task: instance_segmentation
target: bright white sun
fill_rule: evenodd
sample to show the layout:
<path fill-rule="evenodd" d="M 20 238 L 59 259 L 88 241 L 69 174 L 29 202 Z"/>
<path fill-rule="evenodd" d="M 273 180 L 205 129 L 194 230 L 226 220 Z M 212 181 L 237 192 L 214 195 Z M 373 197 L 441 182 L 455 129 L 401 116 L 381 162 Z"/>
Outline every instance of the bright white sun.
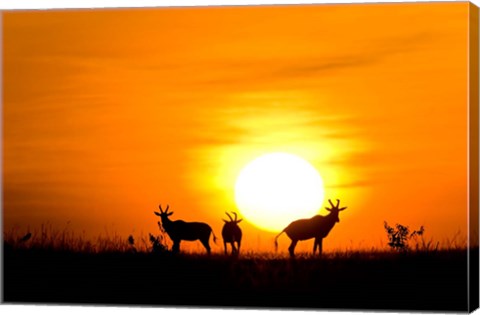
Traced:
<path fill-rule="evenodd" d="M 324 196 L 323 181 L 316 169 L 305 160 L 295 155 L 286 153 L 272 153 L 258 157 L 243 168 L 237 179 L 235 187 L 235 199 L 237 206 L 245 219 L 261 229 L 275 232 L 283 229 L 291 222 L 298 219 L 311 217 L 317 213 L 322 204 Z"/>

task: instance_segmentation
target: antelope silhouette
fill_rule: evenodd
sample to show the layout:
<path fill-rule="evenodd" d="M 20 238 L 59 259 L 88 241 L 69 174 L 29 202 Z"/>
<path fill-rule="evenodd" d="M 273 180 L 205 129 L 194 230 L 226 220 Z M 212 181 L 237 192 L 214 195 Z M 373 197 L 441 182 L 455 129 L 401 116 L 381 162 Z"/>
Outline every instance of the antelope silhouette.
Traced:
<path fill-rule="evenodd" d="M 168 204 L 164 212 L 163 208 L 159 205 L 160 212 L 153 212 L 161 218 L 162 224 L 163 227 L 173 242 L 172 252 L 178 253 L 180 249 L 180 243 L 182 240 L 191 241 L 199 240 L 206 249 L 209 255 L 211 250 L 209 244 L 210 233 L 213 233 L 213 240 L 216 244 L 216 237 L 211 228 L 208 224 L 200 222 L 186 222 L 182 220 L 171 221 L 169 218 L 174 212 L 168 212 L 169 206 Z"/>
<path fill-rule="evenodd" d="M 244 219 L 237 220 L 237 215 L 234 211 L 233 213 L 235 217 L 234 220 L 226 211 L 226 215 L 229 217 L 230 221 L 223 219 L 225 223 L 222 229 L 222 237 L 224 242 L 224 246 L 225 254 L 227 254 L 227 243 L 230 243 L 232 250 L 232 254 L 238 254 L 240 250 L 241 241 L 242 237 L 242 232 L 238 224 Z M 237 247 L 235 246 L 235 242 L 237 243 Z"/>
<path fill-rule="evenodd" d="M 327 237 L 334 225 L 338 222 L 340 222 L 339 217 L 339 211 L 345 210 L 347 207 L 339 208 L 340 200 L 337 199 L 337 203 L 335 206 L 329 198 L 329 202 L 332 208 L 325 207 L 330 213 L 326 216 L 317 215 L 309 219 L 302 219 L 294 221 L 288 225 L 285 229 L 275 237 L 275 248 L 278 248 L 277 239 L 284 231 L 291 240 L 291 244 L 288 249 L 291 257 L 294 257 L 294 253 L 295 247 L 298 241 L 315 238 L 313 253 L 315 255 L 317 247 L 319 250 L 319 254 L 322 255 L 322 243 L 324 238 Z"/>

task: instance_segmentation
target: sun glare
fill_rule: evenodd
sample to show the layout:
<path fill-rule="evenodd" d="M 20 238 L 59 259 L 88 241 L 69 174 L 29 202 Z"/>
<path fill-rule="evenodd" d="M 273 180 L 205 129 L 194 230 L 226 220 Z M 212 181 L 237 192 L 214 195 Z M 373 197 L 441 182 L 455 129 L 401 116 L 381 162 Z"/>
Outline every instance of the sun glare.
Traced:
<path fill-rule="evenodd" d="M 307 161 L 295 155 L 286 153 L 270 153 L 257 158 L 245 166 L 240 173 L 235 184 L 235 201 L 244 218 L 259 228 L 274 232 L 281 230 L 294 220 L 315 215 L 321 206 L 324 198 L 324 191 L 322 178 L 315 168 Z"/>

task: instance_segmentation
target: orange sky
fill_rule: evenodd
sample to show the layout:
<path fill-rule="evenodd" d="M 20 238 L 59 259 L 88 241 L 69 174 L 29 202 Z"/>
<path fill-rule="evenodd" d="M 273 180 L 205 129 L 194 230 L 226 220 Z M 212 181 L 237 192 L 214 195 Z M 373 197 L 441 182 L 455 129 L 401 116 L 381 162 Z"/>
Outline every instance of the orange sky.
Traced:
<path fill-rule="evenodd" d="M 379 246 L 386 243 L 383 221 L 426 227 L 426 235 L 440 241 L 454 238 L 456 233 L 465 236 L 467 223 L 468 3 L 447 3 L 254 7 L 11 12 L 3 14 L 3 58 L 4 216 L 5 228 L 35 226 L 48 221 L 62 230 L 65 226 L 94 236 L 107 231 L 123 235 L 156 232 L 155 211 L 159 203 L 169 204 L 175 219 L 207 221 L 219 237 L 225 210 L 235 210 L 233 185 L 241 167 L 263 153 L 282 151 L 300 155 L 314 165 L 325 181 L 326 198 L 340 198 L 349 209 L 341 213 L 341 220 L 324 243 L 325 249 Z M 273 234 L 262 231 L 247 222 L 242 222 L 245 250 L 273 250 Z M 289 243 L 284 236 L 280 247 Z"/>

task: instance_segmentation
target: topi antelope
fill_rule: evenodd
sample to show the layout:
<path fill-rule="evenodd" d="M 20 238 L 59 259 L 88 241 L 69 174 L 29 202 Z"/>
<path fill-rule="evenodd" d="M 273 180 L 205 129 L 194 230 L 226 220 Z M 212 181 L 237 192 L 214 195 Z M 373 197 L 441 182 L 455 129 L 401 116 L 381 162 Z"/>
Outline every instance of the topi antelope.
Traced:
<path fill-rule="evenodd" d="M 315 253 L 318 246 L 320 255 L 322 252 L 322 244 L 323 238 L 327 237 L 327 236 L 335 224 L 340 221 L 339 218 L 339 211 L 345 210 L 348 207 L 339 208 L 340 200 L 336 199 L 338 204 L 334 205 L 329 198 L 329 202 L 332 208 L 325 207 L 330 213 L 326 216 L 317 215 L 309 219 L 303 219 L 297 220 L 291 223 L 279 234 L 275 238 L 275 247 L 278 248 L 277 239 L 284 231 L 291 240 L 291 244 L 288 249 L 291 257 L 294 257 L 294 250 L 298 241 L 315 238 L 313 253 Z"/>
<path fill-rule="evenodd" d="M 213 233 L 213 241 L 216 242 L 216 237 L 213 232 L 211 228 L 208 224 L 200 222 L 187 222 L 180 220 L 172 221 L 168 218 L 174 213 L 172 212 L 168 212 L 169 207 L 168 204 L 164 212 L 160 204 L 159 208 L 161 212 L 153 212 L 161 218 L 162 224 L 163 227 L 173 242 L 172 252 L 176 253 L 179 252 L 180 247 L 180 243 L 182 240 L 191 241 L 200 240 L 200 241 L 206 249 L 208 254 L 210 254 L 210 248 L 209 243 L 210 233 Z"/>
<path fill-rule="evenodd" d="M 227 254 L 227 243 L 230 243 L 232 248 L 232 254 L 238 254 L 240 250 L 241 241 L 242 237 L 242 232 L 238 225 L 243 219 L 237 220 L 237 215 L 234 211 L 233 213 L 235 217 L 234 220 L 226 211 L 226 215 L 229 217 L 230 221 L 223 219 L 225 223 L 222 230 L 222 238 L 223 236 L 225 254 Z M 235 246 L 235 242 L 237 243 L 237 247 Z"/>

